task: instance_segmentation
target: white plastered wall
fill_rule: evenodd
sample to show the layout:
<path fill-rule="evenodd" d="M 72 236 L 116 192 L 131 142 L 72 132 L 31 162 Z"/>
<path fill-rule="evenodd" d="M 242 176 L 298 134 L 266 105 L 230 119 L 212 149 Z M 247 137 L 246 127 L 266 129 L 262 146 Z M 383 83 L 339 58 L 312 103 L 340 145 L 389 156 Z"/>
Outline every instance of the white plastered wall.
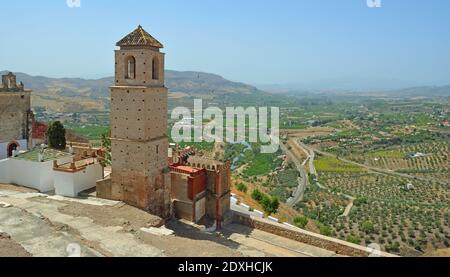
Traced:
<path fill-rule="evenodd" d="M 54 178 L 55 194 L 68 197 L 75 197 L 81 192 L 88 189 L 95 187 L 98 180 L 102 179 L 102 168 L 100 164 L 94 164 L 88 166 L 85 170 L 74 173 L 59 171 L 54 171 Z"/>
<path fill-rule="evenodd" d="M 8 158 L 7 157 L 7 148 L 10 142 L 0 142 L 0 160 Z M 27 140 L 19 140 L 17 141 L 20 145 L 20 149 L 18 150 L 28 150 L 27 147 Z"/>
<path fill-rule="evenodd" d="M 15 158 L 2 160 L 0 162 L 0 183 L 9 183 L 35 189 L 41 192 L 48 192 L 54 190 L 53 161 L 43 162 L 38 162 L 16 159 Z M 72 161 L 72 157 L 67 157 L 58 160 L 58 163 L 66 163 Z"/>

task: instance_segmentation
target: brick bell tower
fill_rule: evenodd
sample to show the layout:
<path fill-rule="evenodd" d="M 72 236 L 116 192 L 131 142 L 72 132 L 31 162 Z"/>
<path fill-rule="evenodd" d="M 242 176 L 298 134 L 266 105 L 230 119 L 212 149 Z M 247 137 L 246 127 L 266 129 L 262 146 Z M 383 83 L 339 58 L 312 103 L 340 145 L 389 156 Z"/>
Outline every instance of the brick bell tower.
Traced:
<path fill-rule="evenodd" d="M 167 126 L 168 100 L 164 77 L 164 53 L 159 51 L 164 46 L 140 26 L 138 28 L 126 36 L 116 44 L 117 48 L 115 52 L 115 85 L 111 87 L 111 131 L 112 153 L 111 196 L 115 200 L 119 200 L 163 218 L 169 217 L 171 212 L 170 187 L 170 179 L 167 156 L 168 148 Z"/>

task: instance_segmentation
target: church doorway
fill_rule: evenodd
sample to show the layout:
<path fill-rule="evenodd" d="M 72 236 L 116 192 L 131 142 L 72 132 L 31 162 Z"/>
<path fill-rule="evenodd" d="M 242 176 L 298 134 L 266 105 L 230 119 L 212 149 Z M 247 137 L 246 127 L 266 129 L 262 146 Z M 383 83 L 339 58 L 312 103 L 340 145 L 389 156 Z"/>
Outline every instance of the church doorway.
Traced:
<path fill-rule="evenodd" d="M 8 158 L 13 156 L 13 151 L 18 149 L 20 145 L 16 142 L 11 142 L 7 147 L 7 156 Z"/>

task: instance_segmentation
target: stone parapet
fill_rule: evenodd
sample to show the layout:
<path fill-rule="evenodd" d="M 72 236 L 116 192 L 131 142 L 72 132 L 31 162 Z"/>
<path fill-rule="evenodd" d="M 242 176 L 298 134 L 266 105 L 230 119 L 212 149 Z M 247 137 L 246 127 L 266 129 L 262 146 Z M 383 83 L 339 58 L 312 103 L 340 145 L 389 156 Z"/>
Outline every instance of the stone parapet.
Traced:
<path fill-rule="evenodd" d="M 264 219 L 258 218 L 234 211 L 233 212 L 233 222 L 256 229 L 303 243 L 332 251 L 339 255 L 355 257 L 366 257 L 370 256 L 385 257 L 396 257 L 398 256 L 381 251 L 375 251 L 366 247 L 318 234 L 294 227 Z"/>

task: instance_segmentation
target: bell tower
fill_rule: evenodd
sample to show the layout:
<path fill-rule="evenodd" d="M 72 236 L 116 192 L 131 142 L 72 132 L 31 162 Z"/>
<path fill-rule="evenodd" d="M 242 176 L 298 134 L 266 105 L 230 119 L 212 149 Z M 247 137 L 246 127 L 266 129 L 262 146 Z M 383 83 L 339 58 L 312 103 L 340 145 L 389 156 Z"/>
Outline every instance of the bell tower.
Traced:
<path fill-rule="evenodd" d="M 167 126 L 168 102 L 167 91 L 164 78 L 164 55 L 160 50 L 164 46 L 149 34 L 139 25 L 138 28 L 126 36 L 116 44 L 117 48 L 115 52 L 115 84 L 111 88 L 111 127 L 112 159 L 111 192 L 112 198 L 145 210 L 163 218 L 170 216 L 170 179 L 167 156 L 168 149 Z"/>

